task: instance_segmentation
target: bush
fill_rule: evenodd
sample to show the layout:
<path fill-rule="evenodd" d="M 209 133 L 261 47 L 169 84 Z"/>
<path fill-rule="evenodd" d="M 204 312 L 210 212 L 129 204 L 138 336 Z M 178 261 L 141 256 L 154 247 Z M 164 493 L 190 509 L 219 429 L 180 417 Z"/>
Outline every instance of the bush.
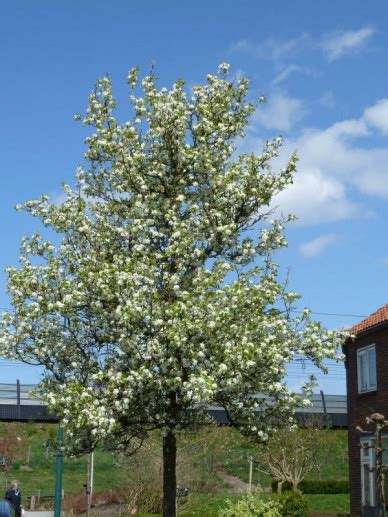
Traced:
<path fill-rule="evenodd" d="M 247 496 L 235 502 L 229 501 L 227 503 L 227 507 L 220 511 L 220 517 L 282 517 L 281 508 L 280 503 L 276 500 L 264 501 L 257 496 L 250 495 L 252 496 Z"/>
<path fill-rule="evenodd" d="M 303 480 L 299 488 L 302 492 L 308 494 L 336 494 L 349 493 L 349 480 L 339 480 L 313 481 Z"/>
<path fill-rule="evenodd" d="M 302 493 L 298 490 L 294 491 L 289 491 L 282 494 L 278 496 L 277 500 L 280 505 L 281 517 L 308 517 L 309 513 L 308 503 L 307 500 Z"/>
<path fill-rule="evenodd" d="M 17 471 L 21 470 L 20 469 L 20 465 L 21 467 L 20 461 L 16 460 L 13 460 L 12 465 L 12 470 Z"/>
<path fill-rule="evenodd" d="M 338 494 L 349 493 L 349 484 L 348 480 L 304 480 L 299 484 L 298 488 L 302 493 L 307 494 Z M 292 485 L 289 483 L 283 483 L 283 491 L 288 491 L 292 490 Z M 273 480 L 271 484 L 273 492 L 277 492 L 277 481 Z"/>
<path fill-rule="evenodd" d="M 64 497 L 62 506 L 66 517 L 70 517 L 86 512 L 86 495 L 85 490 L 81 492 L 73 493 L 69 494 Z M 100 491 L 93 494 L 92 506 L 98 507 L 104 505 L 116 505 L 123 501 L 122 495 L 116 490 L 107 490 L 103 491 Z"/>

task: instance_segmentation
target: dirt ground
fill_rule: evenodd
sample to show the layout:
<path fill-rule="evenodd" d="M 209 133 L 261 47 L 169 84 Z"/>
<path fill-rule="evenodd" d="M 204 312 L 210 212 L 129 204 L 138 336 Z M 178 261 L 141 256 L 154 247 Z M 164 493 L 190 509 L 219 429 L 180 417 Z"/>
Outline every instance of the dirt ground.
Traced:
<path fill-rule="evenodd" d="M 108 505 L 104 506 L 98 506 L 98 508 L 93 509 L 92 515 L 96 517 L 111 517 L 115 516 L 116 517 L 123 508 L 123 506 L 119 505 Z M 85 517 L 87 513 L 83 513 L 78 515 L 81 517 Z"/>
<path fill-rule="evenodd" d="M 217 471 L 217 473 L 220 478 L 230 487 L 227 489 L 227 493 L 232 494 L 247 493 L 249 485 L 237 477 L 229 474 L 221 470 Z M 254 485 L 252 485 L 252 492 L 256 491 L 257 487 Z"/>

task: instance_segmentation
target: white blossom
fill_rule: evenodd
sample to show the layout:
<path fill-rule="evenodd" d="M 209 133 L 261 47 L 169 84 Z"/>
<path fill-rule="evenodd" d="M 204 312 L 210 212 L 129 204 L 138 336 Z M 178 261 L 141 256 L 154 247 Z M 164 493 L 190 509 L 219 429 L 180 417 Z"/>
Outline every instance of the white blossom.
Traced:
<path fill-rule="evenodd" d="M 270 399 L 279 416 L 289 415 L 302 398 L 288 390 L 284 381 L 287 363 L 301 354 L 320 367 L 325 357 L 335 357 L 339 337 L 311 320 L 308 310 L 292 319 L 289 310 L 298 297 L 278 280 L 278 270 L 272 255 L 286 244 L 283 221 L 269 219 L 268 208 L 274 195 L 291 184 L 297 161 L 295 155 L 279 173 L 272 170 L 270 161 L 278 155 L 283 139 L 268 140 L 260 154 L 235 154 L 235 143 L 242 137 L 255 106 L 247 101 L 249 80 L 228 81 L 229 65 L 222 63 L 216 75 L 208 75 L 206 84 L 195 86 L 189 94 L 182 80 L 159 91 L 152 73 L 140 82 L 143 93 L 137 97 L 139 69 L 132 68 L 127 79 L 133 92 L 131 120 L 121 124 L 112 113 L 116 105 L 109 76 L 99 79 L 89 98 L 89 106 L 81 121 L 91 129 L 86 139 L 85 165 L 77 169 L 74 187 L 64 185 L 65 200 L 59 206 L 45 196 L 18 206 L 41 220 L 44 226 L 63 237 L 57 245 L 36 234 L 22 240 L 20 266 L 8 268 L 8 289 L 14 310 L 3 314 L 0 331 L 0 351 L 4 356 L 44 365 L 47 375 L 40 389 L 51 408 L 66 422 L 66 430 L 75 450 L 91 448 L 102 442 L 129 449 L 133 438 L 143 438 L 150 429 L 161 429 L 165 435 L 203 421 L 208 404 L 224 405 L 232 419 L 244 432 L 264 440 L 269 432 Z"/>

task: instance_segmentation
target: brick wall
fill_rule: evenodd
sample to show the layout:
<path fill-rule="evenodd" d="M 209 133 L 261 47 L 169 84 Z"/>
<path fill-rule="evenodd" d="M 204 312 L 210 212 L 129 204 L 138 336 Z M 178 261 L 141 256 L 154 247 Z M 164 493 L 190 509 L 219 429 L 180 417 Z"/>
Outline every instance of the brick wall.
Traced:
<path fill-rule="evenodd" d="M 345 348 L 347 372 L 348 429 L 349 459 L 350 503 L 352 517 L 361 517 L 361 483 L 360 460 L 360 434 L 356 429 L 357 425 L 368 430 L 364 419 L 373 412 L 380 412 L 388 418 L 388 325 L 371 332 L 364 332 L 353 342 L 347 344 Z M 376 348 L 377 390 L 373 392 L 358 394 L 357 365 L 357 349 L 373 344 Z"/>

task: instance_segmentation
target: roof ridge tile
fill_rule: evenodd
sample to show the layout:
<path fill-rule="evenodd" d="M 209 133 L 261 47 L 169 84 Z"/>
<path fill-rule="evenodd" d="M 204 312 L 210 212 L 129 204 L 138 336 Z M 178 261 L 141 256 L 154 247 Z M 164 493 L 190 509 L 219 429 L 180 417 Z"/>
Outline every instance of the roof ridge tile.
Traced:
<path fill-rule="evenodd" d="M 374 312 L 369 316 L 349 329 L 349 333 L 356 334 L 362 331 L 364 331 L 387 321 L 388 321 L 388 304 L 381 307 Z"/>

